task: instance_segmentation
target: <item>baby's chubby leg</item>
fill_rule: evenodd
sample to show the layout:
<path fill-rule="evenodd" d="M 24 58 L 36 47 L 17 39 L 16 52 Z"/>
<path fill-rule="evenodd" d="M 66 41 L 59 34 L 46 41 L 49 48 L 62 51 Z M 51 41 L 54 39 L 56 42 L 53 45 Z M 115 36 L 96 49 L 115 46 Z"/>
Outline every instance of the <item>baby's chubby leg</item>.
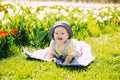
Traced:
<path fill-rule="evenodd" d="M 66 56 L 65 61 L 64 60 L 63 64 L 69 64 L 73 58 L 73 55 L 68 55 L 70 56 Z"/>

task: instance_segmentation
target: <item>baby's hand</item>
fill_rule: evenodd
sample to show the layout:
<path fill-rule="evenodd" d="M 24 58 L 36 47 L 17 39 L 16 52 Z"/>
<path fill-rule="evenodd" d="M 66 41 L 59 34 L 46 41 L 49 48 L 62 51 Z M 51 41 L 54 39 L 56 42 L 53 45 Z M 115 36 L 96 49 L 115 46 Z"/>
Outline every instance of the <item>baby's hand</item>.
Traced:
<path fill-rule="evenodd" d="M 63 64 L 69 64 L 69 62 L 63 62 Z"/>

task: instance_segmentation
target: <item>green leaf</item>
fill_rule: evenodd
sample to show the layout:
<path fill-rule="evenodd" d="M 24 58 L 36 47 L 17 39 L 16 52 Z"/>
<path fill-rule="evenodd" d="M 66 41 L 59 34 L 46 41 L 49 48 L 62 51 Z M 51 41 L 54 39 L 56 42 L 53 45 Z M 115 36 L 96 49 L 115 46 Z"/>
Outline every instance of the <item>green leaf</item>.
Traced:
<path fill-rule="evenodd" d="M 39 41 L 43 41 L 48 34 L 48 31 L 41 31 L 38 35 L 38 39 Z"/>

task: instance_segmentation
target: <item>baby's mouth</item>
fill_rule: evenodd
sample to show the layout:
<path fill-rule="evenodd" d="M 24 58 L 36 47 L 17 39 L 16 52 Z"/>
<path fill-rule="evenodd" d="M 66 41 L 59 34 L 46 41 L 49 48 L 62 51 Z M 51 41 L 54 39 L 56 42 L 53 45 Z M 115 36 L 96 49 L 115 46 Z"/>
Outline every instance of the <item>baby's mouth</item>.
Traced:
<path fill-rule="evenodd" d="M 62 38 L 58 38 L 58 40 L 62 40 Z"/>

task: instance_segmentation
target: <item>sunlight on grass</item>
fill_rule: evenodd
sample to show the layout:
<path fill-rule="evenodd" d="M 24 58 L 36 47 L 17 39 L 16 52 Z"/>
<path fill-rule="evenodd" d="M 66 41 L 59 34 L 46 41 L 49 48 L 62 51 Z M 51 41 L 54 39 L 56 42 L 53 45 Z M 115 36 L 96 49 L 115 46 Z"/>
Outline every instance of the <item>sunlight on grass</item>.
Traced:
<path fill-rule="evenodd" d="M 58 66 L 51 62 L 44 62 L 37 60 L 32 60 L 26 59 L 26 57 L 20 52 L 18 57 L 17 55 L 6 59 L 0 60 L 0 79 L 3 80 L 9 79 L 10 80 L 22 80 L 20 79 L 27 80 L 31 80 L 29 79 L 36 80 L 79 80 L 90 80 L 88 79 L 97 80 L 119 80 L 120 78 L 119 72 L 120 72 L 120 51 L 120 41 L 119 43 L 120 37 L 120 32 L 115 32 L 113 36 L 110 36 L 113 34 L 101 35 L 100 37 L 96 38 L 92 38 L 86 39 L 86 43 L 87 42 L 91 44 L 93 54 L 96 56 L 96 60 L 87 67 L 80 67 L 74 68 L 76 67 L 62 67 Z"/>
<path fill-rule="evenodd" d="M 89 4 L 83 3 L 85 4 L 79 3 L 63 3 L 57 2 L 59 3 L 43 2 L 28 2 L 24 1 L 12 2 L 8 1 L 5 3 L 0 3 L 0 31 L 1 35 L 0 36 L 0 44 L 2 47 L 0 45 L 0 50 L 2 54 L 3 53 L 6 52 L 9 56 L 6 58 L 2 58 L 0 55 L 0 80 L 120 80 L 120 8 L 119 4 Z M 93 55 L 96 57 L 95 61 L 90 64 L 89 66 L 85 67 L 61 67 L 52 62 L 45 62 L 26 58 L 22 53 L 22 49 L 23 45 L 28 48 L 28 50 L 32 51 L 36 49 L 37 48 L 43 48 L 47 46 L 48 46 L 49 40 L 47 36 L 47 33 L 49 29 L 54 22 L 58 21 L 60 20 L 65 20 L 69 22 L 72 27 L 73 33 L 74 33 L 74 37 L 78 39 L 79 40 L 83 40 L 91 45 Z M 8 45 L 8 52 L 7 52 L 6 48 L 6 42 Z M 16 32 L 18 32 L 13 34 L 14 30 Z M 18 33 L 19 31 L 19 35 L 17 35 Z M 6 4 L 9 3 L 11 4 Z"/>

